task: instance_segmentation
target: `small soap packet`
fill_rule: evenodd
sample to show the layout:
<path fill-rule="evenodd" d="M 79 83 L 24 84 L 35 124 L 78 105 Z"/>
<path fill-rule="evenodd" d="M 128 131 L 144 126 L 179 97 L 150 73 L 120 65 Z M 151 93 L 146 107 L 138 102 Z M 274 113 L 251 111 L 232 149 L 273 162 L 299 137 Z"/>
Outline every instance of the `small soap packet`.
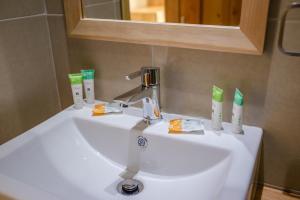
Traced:
<path fill-rule="evenodd" d="M 91 112 L 93 112 L 93 116 L 100 116 L 105 114 L 114 113 L 121 113 L 123 112 L 119 104 L 115 103 L 99 103 L 101 104 L 96 104 L 94 107 L 93 111 Z"/>
<path fill-rule="evenodd" d="M 203 135 L 204 133 L 204 126 L 202 121 L 197 119 L 174 119 L 169 121 L 169 134 L 175 134 L 190 133 Z"/>

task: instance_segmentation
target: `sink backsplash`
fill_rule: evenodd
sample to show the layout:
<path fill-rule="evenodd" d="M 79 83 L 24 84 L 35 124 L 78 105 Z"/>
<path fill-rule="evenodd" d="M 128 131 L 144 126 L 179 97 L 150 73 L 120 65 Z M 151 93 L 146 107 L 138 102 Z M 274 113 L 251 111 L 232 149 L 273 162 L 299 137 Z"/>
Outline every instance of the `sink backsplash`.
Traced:
<path fill-rule="evenodd" d="M 262 56 L 249 56 L 224 53 L 209 52 L 176 48 L 156 47 L 127 44 L 104 42 L 98 42 L 83 40 L 69 40 L 70 63 L 73 72 L 78 71 L 85 62 L 96 69 L 96 96 L 100 99 L 110 101 L 115 97 L 135 87 L 141 83 L 139 79 L 132 81 L 127 81 L 124 76 L 132 71 L 136 71 L 142 66 L 157 66 L 161 68 L 161 85 L 162 109 L 167 112 L 203 116 L 209 118 L 211 113 L 211 94 L 212 86 L 215 84 L 223 88 L 225 92 L 224 115 L 225 121 L 230 121 L 231 117 L 232 106 L 234 90 L 237 87 L 244 91 L 246 97 L 245 110 L 245 120 L 247 124 L 256 125 L 262 125 L 263 115 L 262 111 L 264 107 L 270 67 L 270 57 L 266 54 Z"/>

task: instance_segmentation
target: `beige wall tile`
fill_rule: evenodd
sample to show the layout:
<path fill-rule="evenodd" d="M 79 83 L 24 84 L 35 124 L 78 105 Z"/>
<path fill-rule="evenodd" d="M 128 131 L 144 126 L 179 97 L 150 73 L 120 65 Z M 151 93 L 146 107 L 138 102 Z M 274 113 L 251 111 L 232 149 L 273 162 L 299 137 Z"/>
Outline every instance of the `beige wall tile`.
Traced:
<path fill-rule="evenodd" d="M 268 25 L 268 31 L 264 56 L 256 56 L 236 54 L 213 52 L 175 48 L 157 47 L 153 47 L 153 64 L 157 66 L 161 67 L 162 85 L 162 101 L 163 109 L 168 112 L 173 112 L 194 115 L 200 115 L 210 119 L 211 111 L 211 94 L 212 86 L 216 85 L 224 89 L 225 93 L 224 110 L 224 121 L 231 121 L 233 97 L 235 88 L 240 88 L 245 95 L 245 124 L 262 126 L 264 102 L 266 94 L 271 56 L 273 50 L 274 30 L 276 27 L 276 22 L 272 21 Z"/>
<path fill-rule="evenodd" d="M 47 30 L 46 17 L 34 17 L 25 19 L 0 22 L 0 86 L 1 90 L 0 101 L 0 144 L 31 128 L 49 117 L 59 111 L 59 99 L 56 86 L 56 82 L 53 65 L 51 58 L 51 50 L 49 44 L 49 36 Z"/>
<path fill-rule="evenodd" d="M 125 75 L 134 71 L 138 70 L 145 65 L 151 65 L 151 47 L 140 45 L 121 43 L 104 42 L 98 41 L 70 39 L 69 42 L 69 49 L 70 61 L 72 72 L 79 72 L 82 66 L 90 66 L 96 69 L 95 86 L 95 93 L 97 98 L 100 99 L 110 101 L 115 97 L 127 91 L 140 84 L 140 79 L 129 81 L 125 81 Z"/>
<path fill-rule="evenodd" d="M 294 2 L 299 2 L 300 4 L 300 0 L 270 0 L 270 4 L 269 17 L 271 19 L 281 19 L 281 17 L 286 9 L 290 4 Z M 296 9 L 289 12 L 288 19 L 295 20 L 300 20 L 300 14 L 299 9 Z"/>
<path fill-rule="evenodd" d="M 284 43 L 284 48 L 289 51 L 298 52 L 300 52 L 300 42 L 299 38 L 300 34 L 300 20 L 298 21 L 287 21 L 285 27 L 284 40 L 283 45 Z M 299 12 L 300 14 L 300 10 L 299 8 Z"/>
<path fill-rule="evenodd" d="M 121 5 L 120 2 L 110 1 L 105 1 L 105 3 L 95 4 L 88 6 L 86 6 L 84 7 L 85 11 L 85 16 L 89 18 L 108 19 L 121 19 L 121 8 L 120 10 Z"/>
<path fill-rule="evenodd" d="M 44 0 L 1 0 L 0 3 L 0 20 L 3 19 L 19 17 L 34 15 L 44 13 L 45 11 L 45 9 Z"/>
<path fill-rule="evenodd" d="M 300 71 L 300 58 L 283 55 L 276 47 L 275 47 L 271 65 L 267 92 L 266 99 L 266 103 L 264 117 L 264 126 L 265 131 L 264 140 L 264 152 L 265 166 L 264 174 L 265 182 L 282 187 L 286 187 L 300 191 L 300 151 L 299 147 L 300 141 L 300 136 L 299 132 L 300 128 L 300 110 L 298 105 L 300 101 L 300 81 L 299 77 Z M 298 40 L 299 34 L 291 35 L 288 39 L 293 40 Z"/>
<path fill-rule="evenodd" d="M 64 13 L 63 6 L 63 0 L 44 0 L 46 1 L 47 13 L 50 14 L 62 14 Z"/>
<path fill-rule="evenodd" d="M 270 60 L 268 55 L 260 56 L 252 56 L 221 53 L 200 51 L 174 48 L 169 48 L 167 57 L 163 64 L 156 62 L 156 55 L 154 58 L 155 65 L 161 66 L 162 86 L 162 104 L 164 109 L 168 112 L 174 112 L 188 114 L 201 115 L 210 119 L 211 109 L 211 94 L 212 86 L 216 85 L 224 89 L 225 93 L 224 112 L 224 121 L 230 121 L 233 100 L 233 96 L 235 88 L 239 88 L 244 92 L 246 101 L 245 106 L 245 123 L 259 125 L 262 118 L 261 110 L 263 109 L 268 77 Z M 155 47 L 154 52 L 160 57 L 160 52 L 162 47 Z"/>
<path fill-rule="evenodd" d="M 290 10 L 289 11 L 287 16 L 287 20 L 293 20 L 300 21 L 300 8 L 295 8 Z M 300 0 L 296 1 L 295 0 L 292 2 L 296 2 L 300 3 Z"/>
<path fill-rule="evenodd" d="M 55 68 L 56 69 L 56 73 L 58 88 L 59 91 L 62 108 L 65 108 L 69 106 L 73 103 L 72 100 L 72 95 L 68 78 L 68 74 L 70 73 L 70 67 L 68 57 L 67 39 L 65 25 L 63 16 L 59 17 L 55 16 L 48 16 L 48 21 L 51 39 L 52 50 Z"/>

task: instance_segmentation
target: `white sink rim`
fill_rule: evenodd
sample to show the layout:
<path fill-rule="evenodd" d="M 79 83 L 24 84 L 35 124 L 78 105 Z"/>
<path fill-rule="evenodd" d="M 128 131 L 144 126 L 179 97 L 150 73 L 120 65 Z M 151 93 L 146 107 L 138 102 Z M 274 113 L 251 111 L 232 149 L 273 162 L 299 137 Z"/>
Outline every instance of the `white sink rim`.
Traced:
<path fill-rule="evenodd" d="M 210 121 L 205 119 L 203 119 L 206 129 L 204 136 L 198 136 L 208 139 L 203 143 L 217 146 L 218 147 L 223 145 L 222 140 L 227 137 L 233 137 L 240 141 L 240 143 L 246 147 L 250 156 L 247 161 L 248 165 L 244 166 L 240 166 L 246 161 L 241 158 L 245 155 L 239 155 L 238 149 L 235 149 L 233 155 L 233 163 L 238 159 L 237 165 L 232 165 L 229 172 L 225 185 L 219 197 L 222 199 L 246 199 L 248 194 L 254 172 L 256 159 L 257 159 L 262 138 L 262 129 L 260 128 L 248 126 L 243 126 L 245 135 L 237 135 L 230 132 L 230 123 L 223 123 L 224 130 L 217 133 L 211 131 L 209 127 Z M 125 115 L 137 118 L 133 122 L 117 124 L 116 123 L 104 118 L 92 118 L 90 115 L 92 105 L 86 105 L 83 110 L 75 110 L 71 107 L 68 108 L 33 128 L 25 132 L 21 135 L 0 146 L 0 160 L 11 152 L 20 147 L 34 138 L 41 134 L 41 130 L 45 129 L 48 126 L 68 117 L 76 117 L 99 121 L 106 124 L 124 129 L 129 129 L 133 126 L 135 121 L 137 122 L 141 120 L 141 109 L 135 108 L 130 108 L 126 110 Z M 13 196 L 18 197 L 18 195 L 12 186 L 13 185 L 18 185 L 18 183 L 14 183 L 12 184 L 13 180 L 9 181 L 9 177 L 0 179 L 0 194 L 6 192 Z M 47 199 L 48 194 L 38 190 L 34 192 L 35 189 L 19 184 L 19 192 L 22 191 L 30 196 L 34 196 L 33 193 L 37 196 L 40 195 Z M 145 134 L 155 133 L 163 137 L 174 137 L 165 133 L 162 136 L 157 126 L 151 126 L 145 130 Z M 195 141 L 195 135 L 177 135 L 176 139 L 192 142 L 202 142 L 200 141 Z M 163 113 L 164 117 L 168 119 L 181 117 L 186 118 L 191 118 L 193 117 Z M 236 197 L 233 198 L 232 193 L 234 191 Z M 1 188 L 6 188 L 6 191 L 1 191 Z M 224 148 L 229 148 L 225 144 Z M 3 176 L 0 171 L 0 176 Z"/>

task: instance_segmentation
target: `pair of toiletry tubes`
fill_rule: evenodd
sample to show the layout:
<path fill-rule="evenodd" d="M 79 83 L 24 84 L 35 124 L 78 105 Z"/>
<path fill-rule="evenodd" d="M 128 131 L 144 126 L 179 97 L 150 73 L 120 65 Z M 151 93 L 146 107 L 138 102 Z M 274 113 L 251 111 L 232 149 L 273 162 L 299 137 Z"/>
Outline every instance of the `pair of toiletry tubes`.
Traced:
<path fill-rule="evenodd" d="M 222 108 L 224 96 L 224 91 L 220 88 L 219 88 L 215 86 L 213 87 L 212 96 L 212 128 L 217 131 L 222 130 Z M 233 106 L 232 113 L 232 132 L 235 133 L 239 134 L 243 133 L 242 127 L 243 113 L 244 96 L 243 95 L 240 91 L 239 89 L 236 89 L 234 96 Z"/>
<path fill-rule="evenodd" d="M 71 83 L 74 106 L 75 109 L 81 109 L 83 106 L 83 84 L 84 86 L 86 101 L 89 105 L 90 104 L 94 103 L 95 99 L 94 88 L 94 80 L 95 70 L 91 69 L 86 70 L 81 70 L 81 73 L 73 74 L 69 74 L 69 78 Z M 224 97 L 224 91 L 220 88 L 214 86 L 212 93 L 212 128 L 217 131 L 222 130 L 222 108 Z M 234 97 L 232 113 L 232 133 L 243 133 L 242 127 L 243 111 L 244 98 L 242 93 L 237 89 L 236 89 Z"/>
<path fill-rule="evenodd" d="M 94 88 L 94 80 L 95 70 L 91 69 L 87 69 L 89 70 L 81 70 L 81 73 L 73 74 L 69 74 L 69 79 L 71 84 L 74 106 L 75 109 L 81 109 L 83 106 L 83 86 L 84 84 L 84 88 L 86 100 L 87 103 L 90 104 L 94 103 L 95 99 Z"/>

